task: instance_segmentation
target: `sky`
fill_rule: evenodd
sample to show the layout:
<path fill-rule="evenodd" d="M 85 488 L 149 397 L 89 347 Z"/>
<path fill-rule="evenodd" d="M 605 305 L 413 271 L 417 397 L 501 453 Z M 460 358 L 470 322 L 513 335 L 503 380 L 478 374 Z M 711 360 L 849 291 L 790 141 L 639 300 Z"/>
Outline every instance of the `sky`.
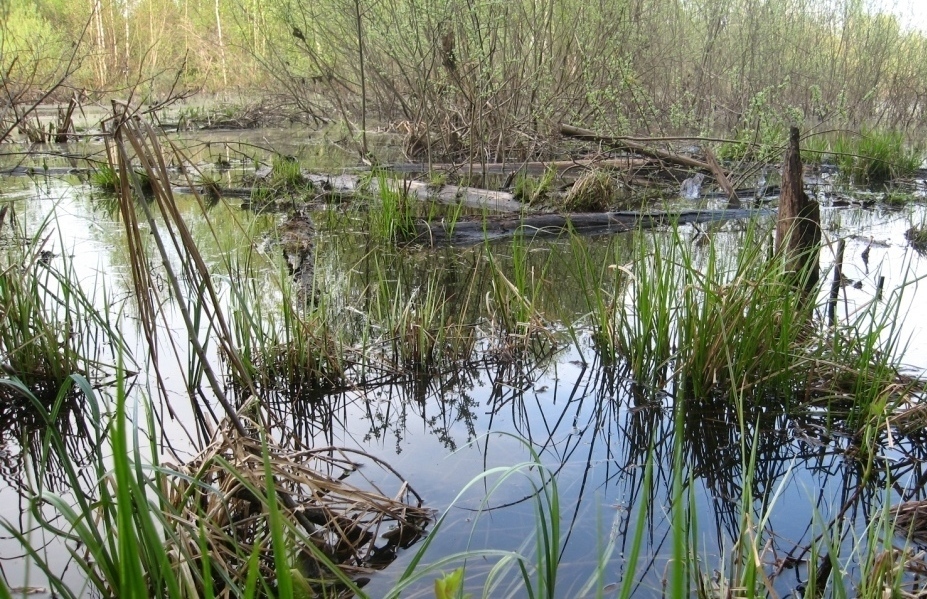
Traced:
<path fill-rule="evenodd" d="M 914 27 L 927 32 L 927 0 L 873 0 L 872 5 L 879 8 L 885 12 L 890 12 L 899 16 L 902 24 Z"/>

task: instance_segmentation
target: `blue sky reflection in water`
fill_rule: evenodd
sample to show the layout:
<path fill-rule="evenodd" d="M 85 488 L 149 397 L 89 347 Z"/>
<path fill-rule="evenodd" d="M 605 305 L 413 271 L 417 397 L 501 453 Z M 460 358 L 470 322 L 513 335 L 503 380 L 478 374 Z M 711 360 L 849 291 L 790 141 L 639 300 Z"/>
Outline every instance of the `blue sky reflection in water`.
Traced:
<path fill-rule="evenodd" d="M 746 411 L 741 420 L 732 407 L 707 400 L 686 407 L 685 431 L 677 431 L 672 418 L 673 392 L 641 393 L 630 382 L 597 366 L 587 335 L 580 338 L 586 361 L 562 330 L 556 334 L 561 348 L 552 356 L 478 362 L 432 377 L 386 385 L 359 387 L 329 398 L 328 422 L 306 423 L 306 411 L 280 401 L 282 416 L 297 422 L 306 441 L 360 448 L 381 457 L 402 473 L 431 506 L 443 511 L 466 483 L 487 469 L 528 460 L 528 453 L 516 439 L 492 433 L 508 432 L 531 440 L 546 466 L 556 473 L 561 499 L 565 543 L 559 576 L 560 597 L 577 597 L 611 536 L 617 543 L 606 569 L 603 584 L 622 582 L 626 554 L 642 497 L 649 496 L 653 506 L 644 537 L 645 547 L 634 576 L 641 580 L 635 596 L 661 596 L 673 537 L 669 522 L 672 448 L 679 434 L 691 480 L 703 572 L 723 568 L 721 552 L 728 551 L 740 521 L 743 453 L 757 436 L 754 499 L 772 504 L 766 531 L 771 544 L 763 557 L 770 565 L 808 558 L 800 551 L 848 504 L 847 514 L 860 528 L 882 505 L 886 471 L 907 499 L 922 498 L 920 466 L 910 466 L 905 453 L 922 451 L 899 438 L 877 457 L 877 478 L 854 498 L 862 470 L 853 455 L 851 439 L 829 431 L 826 410 L 805 409 L 784 414 L 775 401 Z M 926 272 L 924 260 L 906 246 L 903 235 L 909 224 L 927 218 L 923 206 L 900 210 L 824 209 L 825 230 L 829 237 L 847 236 L 845 273 L 852 283 L 841 296 L 840 314 L 871 297 L 880 276 L 886 276 L 885 291 Z M 96 286 L 104 273 L 111 298 L 126 298 L 125 272 L 118 255 L 119 228 L 95 209 L 87 188 L 39 180 L 28 195 L 22 192 L 24 179 L 16 179 L 17 209 L 27 222 L 38 222 L 49 210 L 57 213 L 55 252 L 72 255 L 81 280 Z M 451 552 L 481 547 L 534 550 L 525 538 L 535 529 L 530 483 L 516 479 L 500 488 L 479 513 L 487 485 L 476 485 L 452 510 L 446 527 L 429 552 L 426 562 Z M 359 263 L 340 253 L 348 240 L 323 240 L 318 261 L 324 280 L 335 281 L 346 263 L 357 269 Z M 904 327 L 912 336 L 904 359 L 916 369 L 924 368 L 923 311 L 905 312 Z M 366 590 L 379 597 L 410 558 L 405 551 L 385 572 L 375 575 Z M 781 596 L 793 592 L 803 581 L 803 568 L 782 569 L 774 584 Z M 15 489 L 0 485 L 1 514 L 13 521 L 20 517 Z M 435 267 L 435 258 L 412 258 L 411 285 Z M 718 248 L 737 242 L 738 228 L 722 226 L 713 235 Z M 655 466 L 652 489 L 641 488 L 651 441 Z M 182 366 L 167 363 L 166 379 L 180 385 Z M 165 431 L 182 452 L 186 443 L 168 420 Z M 566 252 L 566 246 L 554 242 L 531 247 L 544 252 Z M 569 289 L 561 289 L 564 312 L 574 311 Z M 185 400 L 175 405 L 180 420 L 192 418 Z M 488 572 L 489 564 L 470 563 L 470 575 Z M 912 285 L 905 301 L 914 303 L 923 292 Z M 130 309 L 122 331 L 135 338 Z M 0 540 L 0 554 L 13 555 L 14 545 Z M 19 582 L 10 567 L 4 567 L 12 585 Z M 826 265 L 833 253 L 825 249 L 822 259 Z M 8 438 L 4 450 L 16 451 Z M 868 266 L 860 259 L 867 247 Z M 182 387 L 172 391 L 183 399 Z"/>

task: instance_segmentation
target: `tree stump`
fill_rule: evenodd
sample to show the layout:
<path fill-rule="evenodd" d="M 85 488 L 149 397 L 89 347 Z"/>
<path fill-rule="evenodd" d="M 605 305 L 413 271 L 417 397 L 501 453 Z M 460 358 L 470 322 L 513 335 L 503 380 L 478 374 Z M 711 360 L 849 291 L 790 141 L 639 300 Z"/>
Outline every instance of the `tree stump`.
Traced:
<path fill-rule="evenodd" d="M 821 237 L 819 204 L 808 197 L 804 190 L 803 181 L 803 169 L 800 156 L 799 139 L 799 129 L 791 126 L 789 144 L 785 154 L 782 170 L 782 179 L 776 235 L 776 250 L 783 255 L 786 271 L 795 274 L 796 283 L 803 283 L 806 291 L 813 289 L 819 280 L 819 256 Z"/>

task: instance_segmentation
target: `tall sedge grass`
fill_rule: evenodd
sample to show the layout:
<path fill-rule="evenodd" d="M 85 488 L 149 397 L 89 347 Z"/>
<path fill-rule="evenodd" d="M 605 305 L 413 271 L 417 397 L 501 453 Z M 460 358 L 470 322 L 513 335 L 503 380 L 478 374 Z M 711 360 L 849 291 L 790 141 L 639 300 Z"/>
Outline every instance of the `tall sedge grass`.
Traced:
<path fill-rule="evenodd" d="M 403 279 L 392 280 L 383 268 L 378 258 L 374 256 L 375 279 L 371 284 L 375 286 L 370 313 L 370 323 L 374 329 L 369 335 L 376 344 L 388 347 L 389 362 L 397 369 L 413 373 L 437 372 L 450 367 L 450 365 L 471 359 L 476 343 L 475 326 L 467 321 L 471 304 L 479 300 L 473 296 L 473 280 L 465 281 L 463 291 L 454 295 L 454 306 L 450 303 L 446 286 L 442 284 L 443 272 L 429 271 L 420 285 L 413 286 Z M 397 276 L 403 277 L 400 270 Z"/>
<path fill-rule="evenodd" d="M 85 289 L 81 284 L 66 249 L 55 255 L 51 238 L 55 223 L 50 215 L 30 233 L 18 229 L 19 223 L 13 219 L 12 226 L 20 238 L 7 246 L 0 261 L 0 362 L 7 373 L 18 376 L 38 394 L 53 396 L 62 383 L 72 374 L 81 373 L 86 376 L 101 377 L 112 374 L 116 353 L 127 351 L 116 321 L 119 317 L 100 307 L 108 305 L 105 299 L 96 297 L 97 291 Z"/>
<path fill-rule="evenodd" d="M 316 296 L 314 279 L 308 282 L 308 289 L 298 287 L 298 283 L 280 266 L 276 276 L 270 278 L 256 277 L 245 271 L 239 271 L 232 277 L 238 282 L 231 294 L 231 324 L 235 347 L 251 379 L 262 389 L 284 391 L 295 396 L 316 397 L 326 389 L 336 388 L 344 384 L 348 350 L 330 315 L 330 309 L 323 294 Z"/>
<path fill-rule="evenodd" d="M 155 430 L 151 412 L 133 412 L 119 371 L 113 412 L 107 412 L 104 403 L 84 377 L 74 376 L 69 383 L 80 389 L 93 413 L 95 457 L 88 483 L 82 466 L 74 461 L 53 425 L 43 432 L 43 453 L 35 457 L 41 469 L 30 502 L 32 514 L 46 540 L 38 544 L 21 532 L 16 524 L 2 519 L 0 526 L 19 540 L 31 561 L 38 567 L 57 596 L 77 598 L 89 589 L 103 597 L 300 597 L 295 588 L 313 593 L 294 559 L 294 544 L 311 549 L 316 546 L 299 527 L 281 516 L 279 501 L 269 472 L 268 451 L 264 444 L 265 489 L 246 486 L 247 491 L 268 510 L 270 548 L 256 544 L 251 552 L 240 553 L 243 572 L 236 563 L 210 558 L 209 544 L 216 542 L 208 526 L 187 520 L 191 514 L 179 512 L 166 495 L 179 479 L 210 492 L 206 483 L 160 463 L 156 444 L 144 440 L 143 426 Z M 70 587 L 45 559 L 41 546 L 49 540 L 63 544 L 83 578 L 78 588 Z M 56 456 L 70 485 L 64 494 L 53 493 L 42 488 L 43 471 L 52 455 Z M 21 394 L 41 410 L 44 404 L 17 380 L 0 380 L 1 384 Z M 321 553 L 315 554 L 347 589 L 360 592 L 353 582 Z M 265 551 L 273 556 L 276 574 L 271 577 L 261 574 Z M 50 424 L 54 422 L 56 410 L 43 411 Z M 71 386 L 66 385 L 59 391 L 59 405 Z M 197 514 L 206 522 L 209 515 Z"/>
<path fill-rule="evenodd" d="M 408 190 L 399 182 L 391 180 L 384 174 L 380 174 L 376 181 L 376 197 L 378 201 L 371 209 L 369 233 L 376 239 L 392 243 L 400 243 L 410 241 L 416 237 L 416 204 L 410 196 Z"/>
<path fill-rule="evenodd" d="M 883 303 L 874 299 L 832 329 L 819 318 L 820 287 L 806 296 L 796 290 L 780 259 L 772 254 L 772 234 L 758 221 L 751 221 L 737 237 L 737 248 L 720 250 L 712 241 L 703 248 L 694 247 L 681 227 L 674 227 L 664 236 L 637 244 L 631 265 L 620 264 L 620 255 L 604 269 L 590 262 L 581 242 L 573 239 L 570 246 L 574 258 L 573 283 L 585 296 L 594 347 L 606 363 L 621 364 L 641 386 L 658 389 L 673 380 L 676 389 L 692 399 L 743 392 L 756 399 L 778 397 L 790 404 L 823 397 L 844 397 L 855 413 L 878 413 L 905 393 L 898 391 L 907 381 L 897 370 L 901 294 L 912 285 L 907 281 Z"/>

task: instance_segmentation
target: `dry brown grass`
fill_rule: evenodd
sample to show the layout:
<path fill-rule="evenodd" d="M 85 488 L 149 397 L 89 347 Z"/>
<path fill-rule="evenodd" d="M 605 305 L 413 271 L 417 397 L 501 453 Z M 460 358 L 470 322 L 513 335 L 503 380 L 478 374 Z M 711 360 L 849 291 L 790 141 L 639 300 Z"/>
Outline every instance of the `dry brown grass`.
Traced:
<path fill-rule="evenodd" d="M 224 571 L 241 577 L 233 582 L 244 587 L 249 556 L 257 552 L 262 575 L 272 580 L 275 565 L 271 509 L 266 490 L 272 483 L 280 515 L 285 522 L 291 560 L 305 578 L 321 585 L 337 585 L 340 579 L 332 570 L 332 563 L 353 579 L 387 565 L 396 557 L 396 550 L 419 540 L 433 515 L 432 510 L 421 507 L 421 498 L 387 464 L 369 455 L 334 447 L 294 450 L 268 440 L 265 445 L 255 436 L 242 436 L 228 420 L 218 430 L 210 446 L 177 470 L 178 475 L 165 478 L 170 481 L 163 493 L 171 506 L 175 528 L 168 554 L 182 557 L 175 566 L 183 569 L 189 557 L 198 562 L 206 558 Z M 249 430 L 264 430 L 262 426 L 243 415 L 239 416 Z M 391 485 L 388 495 L 380 486 Z M 362 474 L 358 457 L 365 461 Z"/>

